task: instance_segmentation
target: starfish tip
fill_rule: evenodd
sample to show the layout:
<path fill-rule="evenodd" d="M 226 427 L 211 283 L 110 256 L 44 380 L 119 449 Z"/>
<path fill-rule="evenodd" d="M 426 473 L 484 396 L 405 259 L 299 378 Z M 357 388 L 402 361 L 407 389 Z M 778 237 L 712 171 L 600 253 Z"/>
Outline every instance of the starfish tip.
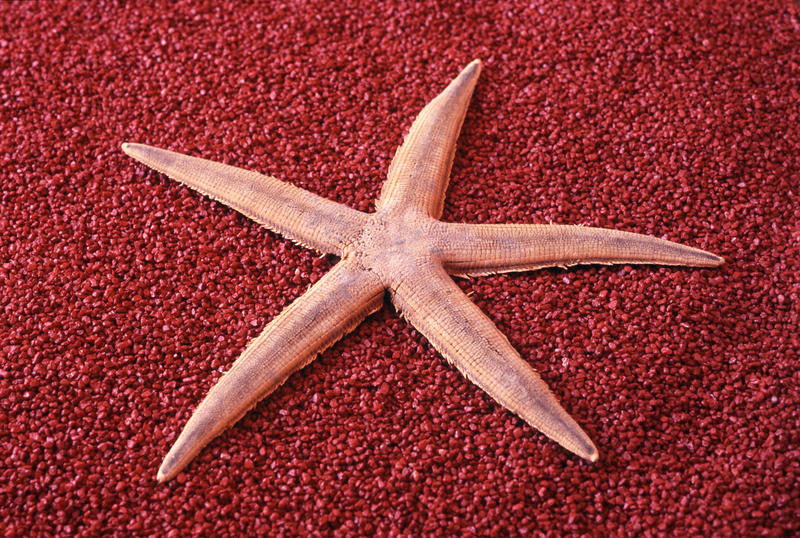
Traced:
<path fill-rule="evenodd" d="M 156 477 L 157 481 L 162 483 L 173 479 L 182 469 L 183 465 L 176 461 L 176 459 L 171 450 L 163 460 L 158 470 Z"/>
<path fill-rule="evenodd" d="M 135 144 L 129 143 L 130 142 L 125 142 L 121 144 L 121 147 L 122 151 L 128 155 L 131 155 L 134 149 Z"/>
<path fill-rule="evenodd" d="M 168 471 L 164 469 L 164 465 L 162 465 L 159 469 L 156 476 L 157 481 L 162 483 L 167 481 L 171 479 L 172 478 L 174 473 L 166 472 Z"/>
<path fill-rule="evenodd" d="M 570 446 L 564 445 L 569 450 L 580 457 L 590 462 L 597 462 L 599 455 L 597 448 L 588 436 L 582 430 L 578 429 L 577 434 L 577 438 L 573 440 L 577 443 Z"/>
<path fill-rule="evenodd" d="M 482 67 L 482 63 L 480 59 L 474 59 L 463 69 L 463 73 L 467 74 L 471 76 L 477 76 L 480 72 Z"/>
<path fill-rule="evenodd" d="M 718 267 L 722 265 L 726 262 L 725 258 L 709 252 L 704 251 L 700 251 L 701 255 L 699 260 L 696 263 L 697 266 L 704 267 Z"/>

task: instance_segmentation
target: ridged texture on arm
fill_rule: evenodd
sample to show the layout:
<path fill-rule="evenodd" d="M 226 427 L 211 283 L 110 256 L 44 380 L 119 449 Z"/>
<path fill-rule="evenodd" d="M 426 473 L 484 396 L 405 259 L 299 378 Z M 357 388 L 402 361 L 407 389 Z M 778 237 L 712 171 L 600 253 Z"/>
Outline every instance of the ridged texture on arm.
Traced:
<path fill-rule="evenodd" d="M 211 390 L 195 411 L 165 458 L 158 472 L 157 480 L 164 481 L 175 476 L 197 453 L 201 448 L 240 418 L 259 401 L 285 381 L 288 376 L 313 360 L 317 355 L 359 324 L 366 316 L 380 308 L 383 303 L 384 287 L 373 274 L 356 267 L 351 261 L 343 260 L 299 298 L 272 320 L 258 337 L 252 341 L 230 369 Z"/>
<path fill-rule="evenodd" d="M 600 228 L 566 225 L 498 224 L 466 224 L 442 223 L 439 250 L 444 264 L 450 274 L 465 275 L 476 275 L 529 270 L 546 267 L 582 264 L 648 264 L 714 267 L 724 263 L 723 258 L 702 250 L 645 235 Z"/>
<path fill-rule="evenodd" d="M 404 278 L 391 287 L 393 302 L 404 315 L 431 343 L 443 356 L 469 379 L 502 405 L 522 418 L 529 424 L 577 455 L 592 461 L 597 460 L 597 451 L 591 440 L 561 406 L 537 372 L 524 361 L 486 315 L 468 299 L 441 267 L 431 264 L 430 271 L 423 274 L 418 268 L 404 268 Z"/>
<path fill-rule="evenodd" d="M 343 256 L 347 244 L 360 229 L 366 218 L 365 214 L 316 195 L 272 177 L 246 170 L 141 144 L 125 143 L 122 147 L 123 151 L 131 157 L 179 182 L 232 208 L 264 226 L 302 245 L 327 253 Z"/>
<path fill-rule="evenodd" d="M 480 61 L 474 60 L 435 98 L 422 110 L 413 123 L 409 133 L 393 159 L 377 205 L 378 209 L 393 207 L 416 210 L 437 218 L 441 215 L 451 167 L 454 158 L 457 138 L 464 120 L 471 96 L 480 72 Z"/>

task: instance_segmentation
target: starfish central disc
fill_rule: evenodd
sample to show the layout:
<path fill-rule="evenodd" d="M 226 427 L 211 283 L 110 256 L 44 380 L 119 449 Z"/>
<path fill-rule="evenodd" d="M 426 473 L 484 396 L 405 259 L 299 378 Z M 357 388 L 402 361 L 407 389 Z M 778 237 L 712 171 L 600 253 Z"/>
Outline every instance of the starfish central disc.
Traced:
<path fill-rule="evenodd" d="M 368 222 L 352 245 L 352 258 L 359 266 L 376 274 L 387 287 L 391 287 L 396 281 L 398 273 L 397 268 L 412 262 L 429 262 L 437 260 L 436 253 L 436 243 L 430 232 L 437 224 L 435 220 L 420 214 L 411 212 L 387 215 L 380 212 L 372 215 Z"/>

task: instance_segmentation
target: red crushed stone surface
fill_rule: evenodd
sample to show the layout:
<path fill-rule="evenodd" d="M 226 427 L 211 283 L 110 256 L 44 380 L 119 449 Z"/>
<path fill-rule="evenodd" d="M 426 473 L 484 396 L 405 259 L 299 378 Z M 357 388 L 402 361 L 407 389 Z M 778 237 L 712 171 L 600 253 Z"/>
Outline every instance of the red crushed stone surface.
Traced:
<path fill-rule="evenodd" d="M 626 3 L 547 1 L 523 8 L 502 1 L 442 8 L 393 2 L 272 4 L 243 8 L 239 2 L 162 2 L 150 7 L 99 2 L 0 2 L 0 524 L 8 537 L 48 534 L 386 534 L 789 534 L 800 526 L 800 285 L 800 14 L 793 2 L 673 2 L 665 8 L 645 0 Z M 159 463 L 198 402 L 260 329 L 336 262 L 290 243 L 125 157 L 121 141 L 143 142 L 269 173 L 358 210 L 371 211 L 392 155 L 417 112 L 473 57 L 486 63 L 460 138 L 444 218 L 451 221 L 580 223 L 646 233 L 711 250 L 729 261 L 719 270 L 621 266 L 551 270 L 458 281 L 544 379 L 597 444 L 601 459 L 594 465 L 574 457 L 506 411 L 449 367 L 418 333 L 386 307 L 296 375 L 207 448 L 171 483 L 154 481 Z"/>

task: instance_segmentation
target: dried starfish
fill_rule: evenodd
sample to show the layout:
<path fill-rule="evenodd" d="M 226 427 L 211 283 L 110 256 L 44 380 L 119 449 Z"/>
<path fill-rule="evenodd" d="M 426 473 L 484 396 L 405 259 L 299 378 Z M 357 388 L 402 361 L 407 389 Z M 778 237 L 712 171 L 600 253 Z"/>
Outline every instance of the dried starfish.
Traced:
<path fill-rule="evenodd" d="M 439 222 L 456 143 L 482 63 L 475 59 L 419 114 L 389 167 L 388 176 L 373 214 L 359 212 L 265 175 L 140 144 L 123 143 L 123 152 L 161 173 L 236 210 L 264 226 L 300 244 L 341 258 L 334 268 L 268 324 L 200 403 L 164 460 L 156 476 L 159 481 L 170 480 L 208 443 L 297 371 L 383 305 L 385 289 L 397 309 L 454 366 L 492 398 L 568 450 L 592 462 L 599 456 L 592 441 L 557 401 L 536 371 L 519 356 L 507 339 L 447 275 L 468 276 L 581 264 L 655 264 L 715 267 L 724 260 L 709 252 L 644 235 L 584 226 L 512 224 L 462 224 Z"/>

